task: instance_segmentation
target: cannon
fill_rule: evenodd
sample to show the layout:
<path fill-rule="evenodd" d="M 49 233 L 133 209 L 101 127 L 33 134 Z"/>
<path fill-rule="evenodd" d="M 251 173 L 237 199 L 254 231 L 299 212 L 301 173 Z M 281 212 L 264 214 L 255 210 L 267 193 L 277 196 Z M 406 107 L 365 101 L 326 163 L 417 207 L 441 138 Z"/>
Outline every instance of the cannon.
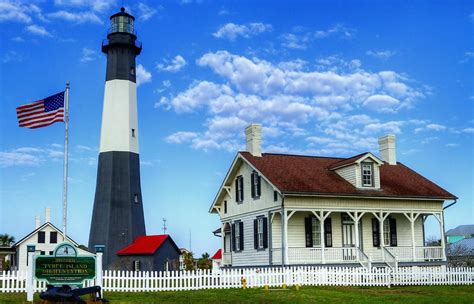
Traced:
<path fill-rule="evenodd" d="M 73 289 L 68 285 L 63 285 L 59 287 L 51 285 L 47 285 L 47 289 L 40 294 L 40 298 L 48 303 L 88 303 L 83 300 L 79 297 L 87 294 L 91 295 L 90 301 L 94 303 L 95 302 L 107 303 L 109 302 L 101 297 L 101 287 L 97 286 L 82 288 Z"/>

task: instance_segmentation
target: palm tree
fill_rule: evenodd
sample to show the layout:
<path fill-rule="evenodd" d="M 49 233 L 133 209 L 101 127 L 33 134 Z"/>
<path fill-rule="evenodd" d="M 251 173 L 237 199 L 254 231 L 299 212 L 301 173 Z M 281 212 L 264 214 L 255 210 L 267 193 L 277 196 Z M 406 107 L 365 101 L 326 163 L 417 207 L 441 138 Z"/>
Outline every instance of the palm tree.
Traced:
<path fill-rule="evenodd" d="M 15 242 L 15 238 L 14 237 L 7 234 L 0 234 L 0 246 L 10 246 Z"/>

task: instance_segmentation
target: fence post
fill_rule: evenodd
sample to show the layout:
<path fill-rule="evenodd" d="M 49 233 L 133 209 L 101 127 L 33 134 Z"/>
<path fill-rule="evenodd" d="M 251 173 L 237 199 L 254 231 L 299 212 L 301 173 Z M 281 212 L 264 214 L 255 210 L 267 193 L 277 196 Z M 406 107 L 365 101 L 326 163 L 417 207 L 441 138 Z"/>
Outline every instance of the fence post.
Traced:
<path fill-rule="evenodd" d="M 102 294 L 103 292 L 103 276 L 102 261 L 102 257 L 103 253 L 101 252 L 97 252 L 96 255 L 96 286 L 99 286 L 101 289 Z"/>

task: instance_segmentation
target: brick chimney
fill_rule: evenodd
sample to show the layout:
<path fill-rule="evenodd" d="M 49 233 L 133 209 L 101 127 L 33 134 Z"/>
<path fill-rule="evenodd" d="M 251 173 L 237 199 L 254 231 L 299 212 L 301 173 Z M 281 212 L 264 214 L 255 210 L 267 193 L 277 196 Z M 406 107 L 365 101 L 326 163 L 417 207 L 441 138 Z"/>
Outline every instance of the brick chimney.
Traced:
<path fill-rule="evenodd" d="M 397 164 L 396 155 L 396 144 L 395 146 L 396 139 L 395 135 L 390 134 L 380 137 L 378 141 L 379 144 L 380 158 L 384 161 L 391 165 L 395 165 Z"/>
<path fill-rule="evenodd" d="M 245 128 L 246 142 L 246 151 L 252 154 L 253 156 L 260 157 L 262 156 L 261 151 L 261 125 L 259 124 L 252 124 Z"/>

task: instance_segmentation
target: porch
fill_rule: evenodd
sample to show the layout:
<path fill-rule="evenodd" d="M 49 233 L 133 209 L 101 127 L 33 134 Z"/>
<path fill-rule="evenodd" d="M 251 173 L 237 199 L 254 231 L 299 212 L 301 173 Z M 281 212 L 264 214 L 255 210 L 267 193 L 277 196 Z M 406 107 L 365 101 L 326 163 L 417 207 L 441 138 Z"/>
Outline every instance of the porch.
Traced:
<path fill-rule="evenodd" d="M 270 258 L 270 265 L 347 264 L 359 264 L 365 267 L 370 267 L 372 263 L 383 263 L 391 267 L 397 267 L 399 263 L 446 262 L 444 235 L 443 212 L 429 212 L 422 210 L 380 210 L 376 211 L 368 210 L 356 210 L 346 211 L 326 209 L 300 208 L 296 209 L 286 208 L 271 213 L 270 226 L 271 231 Z M 435 217 L 439 223 L 441 239 L 441 246 L 425 246 L 424 233 L 424 223 L 429 215 Z"/>

